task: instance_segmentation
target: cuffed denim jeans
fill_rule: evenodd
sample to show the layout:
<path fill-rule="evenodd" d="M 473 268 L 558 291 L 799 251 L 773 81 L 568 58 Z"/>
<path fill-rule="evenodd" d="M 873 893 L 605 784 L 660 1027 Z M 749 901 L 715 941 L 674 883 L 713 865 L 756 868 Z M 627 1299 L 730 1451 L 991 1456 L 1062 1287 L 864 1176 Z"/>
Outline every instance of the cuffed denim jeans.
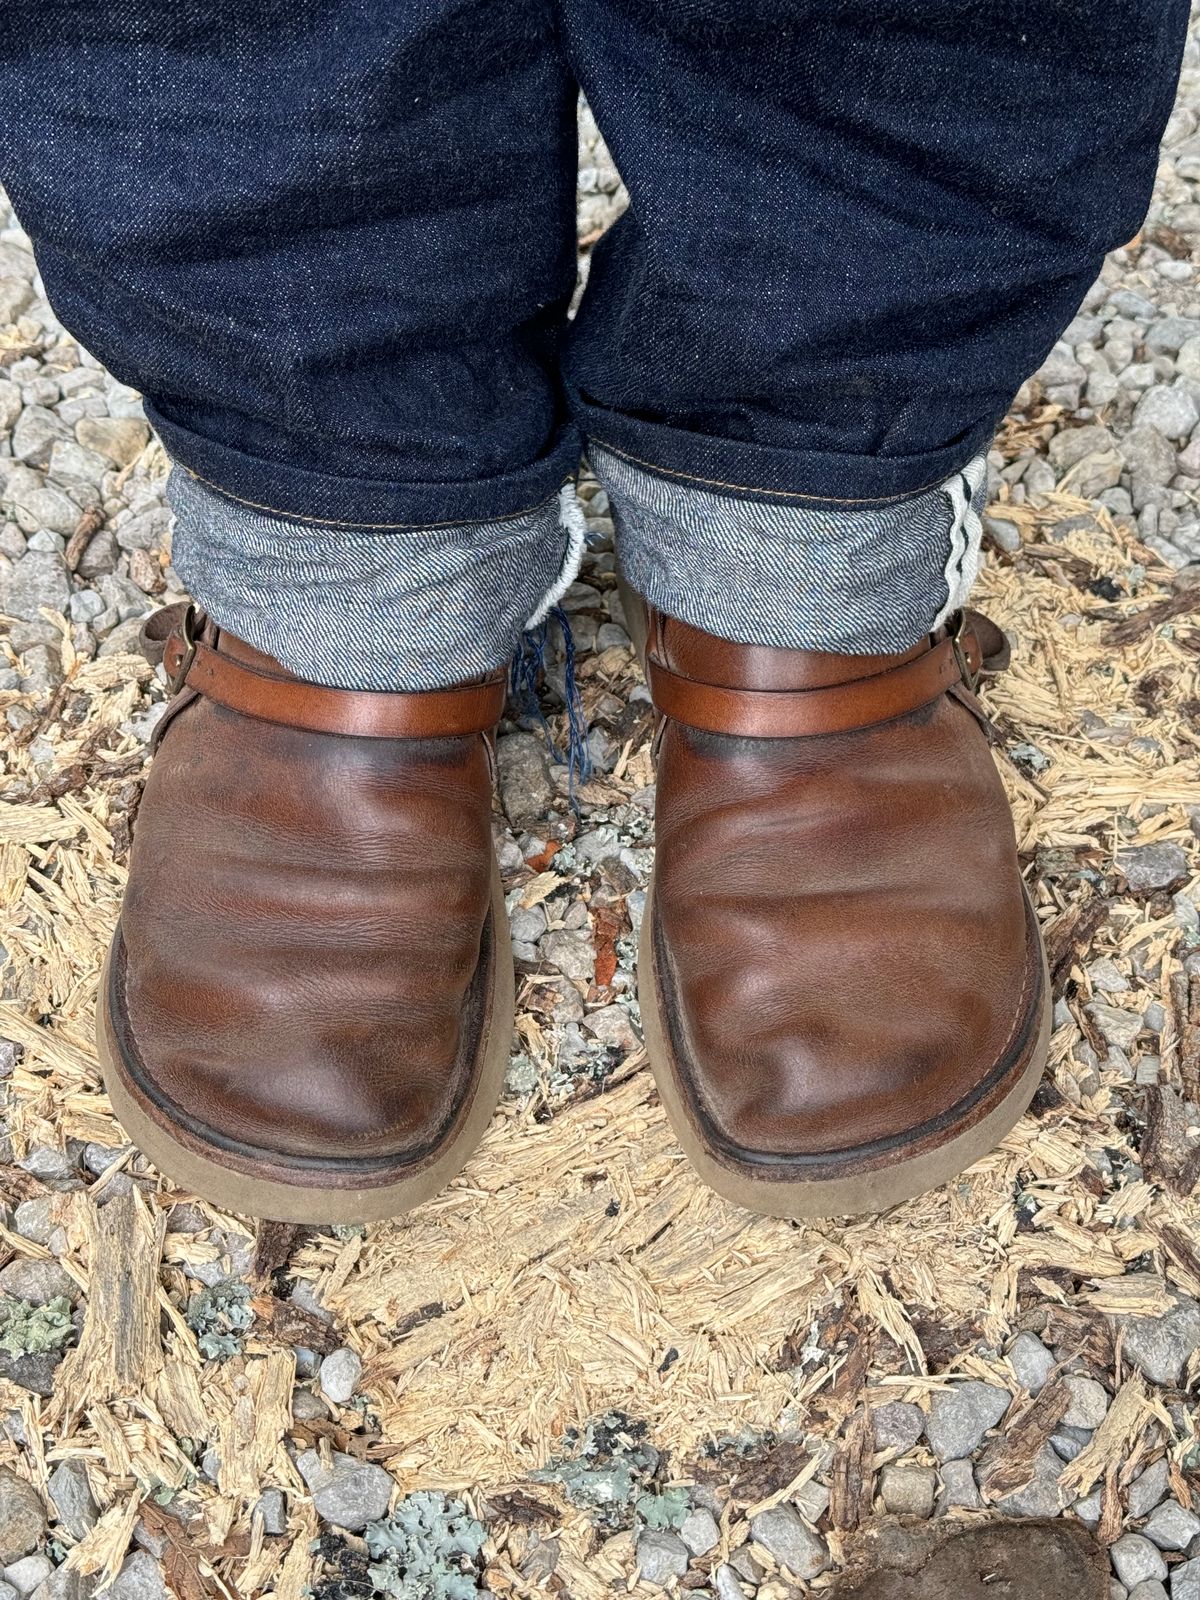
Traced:
<path fill-rule="evenodd" d="M 309 677 L 360 687 L 431 687 L 497 665 L 571 578 L 583 535 L 569 486 L 583 449 L 610 496 L 630 580 L 665 611 L 733 640 L 858 653 L 906 648 L 963 599 L 977 563 L 984 451 L 1014 391 L 1050 349 L 1110 250 L 1135 232 L 1146 208 L 1185 34 L 1183 0 L 366 0 L 0 0 L 0 167 L 60 318 L 121 379 L 138 388 L 175 464 L 176 567 L 217 621 Z M 582 85 L 632 196 L 629 210 L 601 241 L 573 323 L 575 111 Z"/>

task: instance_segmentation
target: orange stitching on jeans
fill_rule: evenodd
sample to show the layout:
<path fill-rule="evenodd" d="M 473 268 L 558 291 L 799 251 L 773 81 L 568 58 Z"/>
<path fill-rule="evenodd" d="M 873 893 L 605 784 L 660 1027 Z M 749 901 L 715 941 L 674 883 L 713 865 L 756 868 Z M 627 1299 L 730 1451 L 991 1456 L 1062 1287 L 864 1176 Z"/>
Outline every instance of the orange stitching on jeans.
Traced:
<path fill-rule="evenodd" d="M 193 479 L 221 497 L 251 509 L 308 526 L 359 529 L 366 531 L 432 531 L 457 527 L 499 523 L 519 519 L 549 504 L 553 496 L 522 510 L 494 517 L 456 519 L 448 522 L 386 523 L 355 522 L 336 519 L 314 519 L 244 498 L 210 481 L 190 467 L 184 467 L 184 471 Z M 573 481 L 569 474 L 562 483 Z"/>
<path fill-rule="evenodd" d="M 737 490 L 738 492 L 841 506 L 874 506 L 901 503 L 942 485 L 960 469 L 954 469 L 938 479 L 901 494 L 857 499 L 850 499 L 784 491 L 767 490 L 757 486 L 740 485 L 701 477 L 697 475 L 660 466 L 643 460 L 613 445 L 596 435 L 590 435 L 589 439 L 616 456 L 659 475 L 687 480 L 712 488 Z"/>

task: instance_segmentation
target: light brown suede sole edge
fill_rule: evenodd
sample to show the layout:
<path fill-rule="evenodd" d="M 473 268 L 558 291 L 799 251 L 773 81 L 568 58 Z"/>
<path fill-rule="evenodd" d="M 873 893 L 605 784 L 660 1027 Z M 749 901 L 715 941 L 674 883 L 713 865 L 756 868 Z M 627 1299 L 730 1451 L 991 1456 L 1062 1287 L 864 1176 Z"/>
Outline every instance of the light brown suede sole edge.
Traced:
<path fill-rule="evenodd" d="M 907 1157 L 900 1146 L 887 1164 L 833 1178 L 783 1179 L 753 1173 L 716 1153 L 699 1138 L 680 1088 L 661 1000 L 653 948 L 653 878 L 647 893 L 639 943 L 637 978 L 645 1047 L 655 1082 L 674 1134 L 701 1179 L 720 1196 L 756 1214 L 792 1219 L 827 1219 L 877 1214 L 951 1180 L 995 1149 L 1023 1115 L 1038 1087 L 1048 1056 L 1052 1011 L 1049 977 L 1044 948 L 1041 952 L 1044 1004 L 1030 1054 L 1001 1100 L 981 1119 L 956 1134 L 951 1128 L 942 1144 Z"/>
<path fill-rule="evenodd" d="M 515 1000 L 515 982 L 503 889 L 497 861 L 493 860 L 491 895 L 495 956 L 480 1068 L 469 1113 L 437 1152 L 408 1177 L 383 1184 L 339 1188 L 250 1177 L 175 1140 L 144 1112 L 124 1072 L 107 1005 L 109 954 L 102 974 L 97 1017 L 97 1045 L 106 1088 L 116 1116 L 133 1142 L 167 1178 L 225 1210 L 262 1219 L 299 1224 L 371 1223 L 400 1215 L 438 1194 L 461 1171 L 482 1138 L 498 1105 L 510 1057 Z"/>

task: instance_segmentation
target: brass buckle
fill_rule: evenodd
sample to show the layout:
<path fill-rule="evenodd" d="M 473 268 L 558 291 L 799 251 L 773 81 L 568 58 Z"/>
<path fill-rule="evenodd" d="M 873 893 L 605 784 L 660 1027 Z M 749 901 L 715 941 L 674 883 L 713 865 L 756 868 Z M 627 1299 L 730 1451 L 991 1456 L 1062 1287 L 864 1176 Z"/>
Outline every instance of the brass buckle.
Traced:
<path fill-rule="evenodd" d="M 966 614 L 963 609 L 957 613 L 948 635 L 961 678 L 969 692 L 976 693 L 981 674 L 971 668 L 962 645 L 962 639 L 966 625 Z"/>
<path fill-rule="evenodd" d="M 195 628 L 197 620 L 197 608 L 193 605 L 189 605 L 183 614 L 179 629 L 179 636 L 185 648 L 179 664 L 169 683 L 172 695 L 178 694 L 182 689 L 196 654 L 196 645 Z"/>

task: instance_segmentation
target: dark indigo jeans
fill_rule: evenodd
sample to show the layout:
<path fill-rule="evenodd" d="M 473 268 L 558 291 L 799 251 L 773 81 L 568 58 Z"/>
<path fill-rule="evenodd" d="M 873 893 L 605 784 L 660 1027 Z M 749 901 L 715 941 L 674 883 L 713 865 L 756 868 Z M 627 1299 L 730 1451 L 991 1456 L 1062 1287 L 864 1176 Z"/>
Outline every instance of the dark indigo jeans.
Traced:
<path fill-rule="evenodd" d="M 665 608 L 733 639 L 856 651 L 903 648 L 960 599 L 976 560 L 982 454 L 1014 391 L 1047 353 L 1111 249 L 1136 231 L 1146 208 L 1185 33 L 1185 0 L 347 0 L 0 0 L 0 168 L 60 319 L 121 379 L 137 387 L 176 464 L 177 566 L 220 621 L 315 677 L 421 686 L 504 660 L 520 628 L 569 579 L 580 532 L 565 484 L 585 447 L 613 499 L 630 577 Z M 600 243 L 579 317 L 566 322 L 574 275 L 575 107 L 582 84 L 631 194 L 631 208 Z"/>

